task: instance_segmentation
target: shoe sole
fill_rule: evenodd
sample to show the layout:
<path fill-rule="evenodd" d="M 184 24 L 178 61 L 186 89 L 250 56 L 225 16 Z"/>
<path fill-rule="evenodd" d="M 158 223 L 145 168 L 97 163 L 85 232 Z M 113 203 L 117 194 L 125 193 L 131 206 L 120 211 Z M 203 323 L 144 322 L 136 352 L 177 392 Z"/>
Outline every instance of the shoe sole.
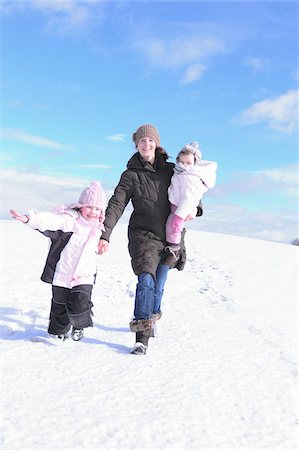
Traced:
<path fill-rule="evenodd" d="M 130 353 L 134 355 L 146 355 L 146 351 L 139 352 L 141 351 L 132 350 Z"/>
<path fill-rule="evenodd" d="M 74 341 L 78 341 L 82 340 L 83 336 L 78 336 L 80 337 L 76 336 L 72 336 L 72 338 Z"/>

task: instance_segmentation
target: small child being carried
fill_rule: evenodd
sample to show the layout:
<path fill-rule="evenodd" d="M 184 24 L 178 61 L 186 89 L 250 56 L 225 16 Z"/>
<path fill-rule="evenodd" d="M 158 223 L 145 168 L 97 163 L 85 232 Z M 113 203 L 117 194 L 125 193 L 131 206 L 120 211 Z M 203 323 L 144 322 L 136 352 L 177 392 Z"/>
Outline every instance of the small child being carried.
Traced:
<path fill-rule="evenodd" d="M 201 159 L 201 154 L 198 143 L 194 141 L 184 146 L 177 155 L 174 171 L 168 191 L 168 195 L 171 206 L 171 212 L 166 223 L 166 237 L 167 245 L 165 248 L 166 257 L 163 264 L 171 266 L 176 262 L 179 256 L 181 236 L 185 220 L 190 213 L 197 207 L 199 201 L 207 190 L 214 187 L 216 182 L 216 177 L 217 163 L 212 161 L 205 161 Z"/>
<path fill-rule="evenodd" d="M 97 269 L 96 258 L 96 252 L 98 241 L 102 234 L 106 205 L 106 196 L 99 182 L 93 181 L 81 194 L 78 202 L 67 206 L 63 206 L 53 212 L 36 213 L 30 210 L 28 215 L 22 215 L 14 210 L 10 210 L 11 217 L 39 231 L 51 240 L 51 244 L 41 279 L 44 282 L 52 284 L 52 299 L 48 330 L 49 334 L 63 341 L 68 338 L 67 332 L 72 328 L 71 335 L 74 341 L 82 340 L 84 329 L 93 325 L 91 309 L 93 305 L 91 301 L 92 288 L 95 283 Z"/>

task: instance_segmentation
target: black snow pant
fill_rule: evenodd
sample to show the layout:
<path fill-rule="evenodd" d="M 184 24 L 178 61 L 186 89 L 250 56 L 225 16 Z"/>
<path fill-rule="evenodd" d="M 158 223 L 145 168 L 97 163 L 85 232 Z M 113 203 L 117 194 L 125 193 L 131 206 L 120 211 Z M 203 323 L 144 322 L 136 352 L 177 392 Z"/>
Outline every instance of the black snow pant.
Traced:
<path fill-rule="evenodd" d="M 57 286 L 52 286 L 52 299 L 48 332 L 55 335 L 67 333 L 73 325 L 74 328 L 86 328 L 93 325 L 91 309 L 93 305 L 91 301 L 91 296 L 93 285 L 79 285 L 72 288 L 71 289 Z"/>

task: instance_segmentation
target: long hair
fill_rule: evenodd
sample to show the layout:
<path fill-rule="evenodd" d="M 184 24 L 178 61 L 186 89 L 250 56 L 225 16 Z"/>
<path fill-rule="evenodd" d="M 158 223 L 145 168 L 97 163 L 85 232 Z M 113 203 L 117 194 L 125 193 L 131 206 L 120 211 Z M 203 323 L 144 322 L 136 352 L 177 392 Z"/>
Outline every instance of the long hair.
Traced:
<path fill-rule="evenodd" d="M 155 150 L 156 154 L 161 154 L 165 156 L 165 159 L 168 159 L 169 157 L 168 153 L 166 151 L 163 147 L 159 146 L 158 147 L 157 146 Z"/>

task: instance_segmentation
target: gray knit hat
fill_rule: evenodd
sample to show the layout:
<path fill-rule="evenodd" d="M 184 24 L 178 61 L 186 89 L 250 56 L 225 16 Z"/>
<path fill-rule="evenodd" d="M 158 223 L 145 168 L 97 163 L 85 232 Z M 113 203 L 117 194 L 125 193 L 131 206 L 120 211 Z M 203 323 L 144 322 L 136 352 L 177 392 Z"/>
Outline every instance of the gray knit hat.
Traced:
<path fill-rule="evenodd" d="M 153 126 L 149 124 L 145 124 L 141 126 L 140 126 L 132 136 L 132 139 L 136 146 L 138 145 L 139 140 L 143 138 L 144 137 L 149 137 L 153 139 L 156 143 L 157 147 L 160 147 L 160 139 L 159 134 L 156 128 Z"/>
<path fill-rule="evenodd" d="M 190 144 L 186 144 L 180 151 L 177 156 L 176 160 L 178 163 L 180 154 L 193 154 L 195 158 L 195 164 L 199 164 L 201 160 L 202 154 L 201 156 L 201 152 L 199 148 L 199 144 L 195 141 L 192 141 Z"/>

